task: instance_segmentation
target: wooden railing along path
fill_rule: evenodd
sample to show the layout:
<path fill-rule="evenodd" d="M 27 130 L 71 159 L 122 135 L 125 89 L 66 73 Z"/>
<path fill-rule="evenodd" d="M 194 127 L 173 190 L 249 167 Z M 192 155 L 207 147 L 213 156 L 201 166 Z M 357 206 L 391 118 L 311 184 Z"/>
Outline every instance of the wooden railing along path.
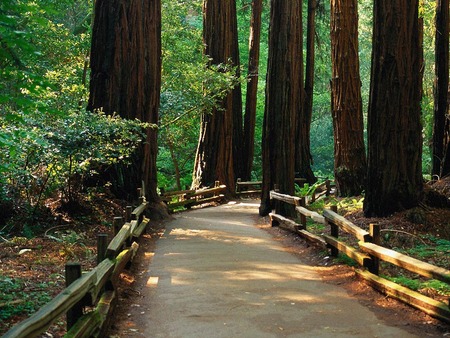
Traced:
<path fill-rule="evenodd" d="M 142 196 L 138 208 L 127 207 L 127 218 L 125 224 L 122 217 L 116 217 L 113 223 L 116 235 L 107 245 L 107 235 L 99 234 L 97 248 L 98 252 L 97 261 L 98 265 L 92 270 L 82 274 L 80 264 L 74 263 L 66 264 L 66 288 L 52 300 L 27 319 L 14 326 L 2 338 L 26 338 L 35 337 L 46 331 L 48 327 L 63 315 L 67 314 L 67 333 L 64 337 L 104 337 L 111 318 L 111 314 L 118 300 L 117 287 L 120 274 L 133 259 L 139 247 L 136 241 L 144 232 L 149 222 L 144 216 L 147 204 Z"/>
<path fill-rule="evenodd" d="M 387 248 L 380 246 L 380 227 L 376 224 L 371 224 L 369 231 L 362 229 L 338 214 L 336 208 L 324 210 L 322 215 L 309 210 L 305 206 L 305 198 L 300 198 L 271 191 L 270 195 L 272 200 L 294 205 L 297 212 L 300 217 L 300 223 L 274 213 L 270 214 L 272 226 L 279 226 L 294 232 L 303 237 L 323 247 L 330 248 L 332 256 L 336 256 L 341 252 L 348 256 L 358 263 L 361 267 L 355 270 L 358 275 L 368 282 L 371 286 L 392 297 L 400 300 L 428 314 L 450 324 L 450 299 L 448 303 L 441 302 L 405 287 L 385 279 L 379 276 L 380 261 L 387 262 L 427 278 L 432 278 L 450 284 L 450 270 L 435 266 Z M 315 222 L 330 225 L 330 234 L 317 235 L 307 231 L 306 217 L 312 218 Z M 339 231 L 343 231 L 357 238 L 357 247 L 353 247 L 343 241 L 339 240 Z"/>
<path fill-rule="evenodd" d="M 174 191 L 170 192 L 165 192 L 161 194 L 161 198 L 167 205 L 170 211 L 174 212 L 177 208 L 184 207 L 188 209 L 193 206 L 207 203 L 216 202 L 220 201 L 224 199 L 224 195 L 220 194 L 226 190 L 226 185 L 221 185 L 217 180 L 214 187 L 205 189 L 193 190 Z"/>

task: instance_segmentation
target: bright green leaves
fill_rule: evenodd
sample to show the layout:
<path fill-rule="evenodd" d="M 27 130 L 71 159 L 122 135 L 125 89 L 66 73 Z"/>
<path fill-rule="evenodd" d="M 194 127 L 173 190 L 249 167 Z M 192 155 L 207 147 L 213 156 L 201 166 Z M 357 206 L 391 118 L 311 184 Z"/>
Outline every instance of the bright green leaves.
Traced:
<path fill-rule="evenodd" d="M 71 187 L 71 178 L 75 176 L 86 178 L 94 174 L 102 168 L 120 162 L 126 162 L 140 144 L 144 138 L 144 125 L 138 121 L 132 121 L 97 113 L 83 112 L 71 113 L 65 116 L 57 118 L 48 114 L 24 115 L 21 124 L 4 123 L 0 135 L 0 184 L 4 188 L 3 192 L 6 196 L 1 197 L 18 201 L 25 200 L 28 204 L 35 205 L 45 197 L 57 191 L 61 191 L 66 194 L 65 198 L 70 199 L 75 196 L 67 196 L 69 192 L 73 194 L 78 192 L 81 187 Z"/>
<path fill-rule="evenodd" d="M 201 1 L 176 1 L 162 0 L 162 42 L 163 56 L 159 143 L 160 150 L 158 156 L 159 182 L 168 188 L 175 187 L 175 175 L 181 180 L 181 187 L 190 184 L 198 138 L 200 118 L 200 114 L 210 112 L 220 104 L 223 98 L 242 80 L 236 77 L 236 69 L 226 64 L 216 65 L 210 65 L 210 61 L 203 53 L 202 32 L 202 14 Z"/>

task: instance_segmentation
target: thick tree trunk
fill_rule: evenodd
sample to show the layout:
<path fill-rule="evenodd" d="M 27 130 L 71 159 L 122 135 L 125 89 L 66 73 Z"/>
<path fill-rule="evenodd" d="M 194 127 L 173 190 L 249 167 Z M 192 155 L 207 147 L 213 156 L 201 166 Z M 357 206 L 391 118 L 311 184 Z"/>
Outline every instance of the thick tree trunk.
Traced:
<path fill-rule="evenodd" d="M 266 100 L 262 143 L 263 165 L 263 179 L 260 212 L 261 215 L 266 215 L 271 211 L 270 198 L 270 190 L 277 186 L 280 192 L 294 195 L 295 141 L 298 110 L 303 103 L 302 37 L 301 20 L 302 9 L 301 0 L 271 0 L 271 13 L 269 37 L 269 49 L 268 68 L 266 82 Z M 277 212 L 288 216 L 292 215 L 293 209 L 277 206 Z"/>
<path fill-rule="evenodd" d="M 242 175 L 242 180 L 251 180 L 251 175 L 254 153 L 254 146 L 257 98 L 257 94 L 259 74 L 259 64 L 260 46 L 261 28 L 262 0 L 252 0 L 252 15 L 250 27 L 249 46 L 248 82 L 246 96 L 246 103 L 244 119 L 243 152 L 242 157 L 244 165 Z"/>
<path fill-rule="evenodd" d="M 374 7 L 374 28 L 371 83 L 368 118 L 368 180 L 364 205 L 365 216 L 384 216 L 403 209 L 417 206 L 422 196 L 423 186 L 421 167 L 422 137 L 420 98 L 420 54 L 418 16 L 418 0 L 394 0 L 386 1 L 376 0 Z"/>
<path fill-rule="evenodd" d="M 364 143 L 364 127 L 362 110 L 361 83 L 359 72 L 358 27 L 358 19 L 357 0 L 331 0 L 331 35 L 332 57 L 332 79 L 331 83 L 332 101 L 332 112 L 334 132 L 334 148 L 335 178 L 338 194 L 342 196 L 352 196 L 361 194 L 365 187 L 365 180 L 367 167 Z"/>
<path fill-rule="evenodd" d="M 225 98 L 220 108 L 205 112 L 202 116 L 200 135 L 195 164 L 193 182 L 193 188 L 212 186 L 216 180 L 227 186 L 229 194 L 233 194 L 236 174 L 240 174 L 240 166 L 242 162 L 241 148 L 242 136 L 242 106 L 241 89 L 238 85 Z M 203 35 L 205 47 L 205 54 L 209 56 L 213 64 L 229 63 L 230 59 L 235 66 L 239 66 L 239 55 L 237 41 L 237 30 L 236 5 L 234 1 L 204 0 L 203 5 L 204 24 Z"/>
<path fill-rule="evenodd" d="M 88 109 L 92 111 L 99 108 L 108 114 L 118 113 L 122 118 L 135 119 L 154 124 L 158 124 L 158 115 L 161 78 L 161 7 L 160 0 L 135 1 L 131 2 L 122 0 L 96 0 L 91 55 L 91 79 Z M 157 129 L 148 128 L 147 133 L 147 139 L 137 155 L 133 164 L 134 170 L 130 168 L 120 168 L 122 172 L 118 181 L 123 184 L 122 189 L 133 196 L 137 188 L 144 182 L 148 201 L 158 201 L 156 167 L 157 141 Z"/>
<path fill-rule="evenodd" d="M 432 165 L 432 175 L 436 178 L 440 178 L 450 174 L 450 119 L 448 118 L 449 104 L 449 0 L 436 0 L 436 33 L 435 48 L 436 52 L 435 57 L 434 120 L 433 134 Z"/>

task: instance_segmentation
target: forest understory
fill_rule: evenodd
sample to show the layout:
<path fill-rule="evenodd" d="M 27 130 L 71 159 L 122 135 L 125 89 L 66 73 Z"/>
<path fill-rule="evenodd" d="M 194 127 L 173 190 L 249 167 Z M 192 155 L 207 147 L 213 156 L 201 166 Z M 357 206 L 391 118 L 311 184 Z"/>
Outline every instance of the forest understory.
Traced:
<path fill-rule="evenodd" d="M 64 267 L 67 261 L 81 263 L 83 272 L 90 269 L 96 265 L 96 242 L 97 234 L 106 233 L 112 238 L 112 221 L 114 217 L 124 215 L 127 202 L 115 198 L 105 193 L 95 193 L 81 199 L 75 204 L 63 205 L 60 200 L 47 200 L 45 210 L 40 210 L 35 219 L 35 227 L 26 231 L 33 232 L 33 238 L 24 237 L 24 218 L 17 214 L 7 222 L 14 225 L 7 238 L 0 236 L 0 287 L 3 291 L 0 297 L 0 335 L 38 309 L 59 293 L 65 286 Z M 437 208 L 435 203 L 425 203 L 414 209 L 398 213 L 386 218 L 365 218 L 361 210 L 337 200 L 341 214 L 358 226 L 366 229 L 371 222 L 381 224 L 383 245 L 405 253 L 450 270 L 450 208 Z M 323 278 L 329 282 L 341 284 L 362 301 L 372 305 L 380 316 L 389 316 L 393 314 L 417 325 L 417 329 L 422 331 L 428 335 L 432 332 L 450 333 L 450 327 L 420 312 L 373 291 L 367 292 L 370 288 L 356 278 L 350 261 L 344 257 L 334 260 L 329 257 L 328 253 L 306 243 L 297 236 L 276 228 L 270 228 L 265 219 L 255 215 L 261 227 L 270 232 L 276 240 L 282 240 L 288 250 L 314 265 L 324 267 Z M 398 268 L 387 265 L 382 265 L 382 274 L 436 299 L 447 302 L 450 295 L 450 289 L 441 284 L 429 283 Z M 123 309 L 133 301 L 136 271 L 130 271 L 122 275 L 121 301 Z M 149 229 L 143 239 L 141 254 L 161 235 L 161 225 L 155 221 L 155 228 Z M 65 331 L 65 318 L 61 318 L 41 337 L 61 337 Z M 438 181 L 431 189 L 450 199 L 450 179 Z M 308 224 L 310 231 L 318 233 L 327 233 L 328 229 L 312 224 Z M 140 254 L 137 260 L 146 258 Z M 342 239 L 352 241 L 343 235 Z"/>

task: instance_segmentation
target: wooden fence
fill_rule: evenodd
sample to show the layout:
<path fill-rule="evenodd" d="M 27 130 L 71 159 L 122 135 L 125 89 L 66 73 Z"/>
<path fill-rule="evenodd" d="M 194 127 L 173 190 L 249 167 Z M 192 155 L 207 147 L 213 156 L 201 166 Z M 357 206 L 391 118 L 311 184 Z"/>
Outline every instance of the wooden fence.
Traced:
<path fill-rule="evenodd" d="M 64 337 L 104 337 L 109 324 L 112 312 L 118 300 L 117 287 L 120 274 L 133 259 L 139 247 L 136 241 L 144 232 L 150 220 L 143 216 L 147 206 L 145 200 L 142 196 L 138 208 L 127 207 L 127 218 L 125 224 L 122 217 L 116 217 L 113 223 L 116 235 L 107 245 L 107 235 L 99 234 L 97 247 L 98 251 L 97 261 L 98 265 L 92 270 L 84 274 L 81 273 L 81 265 L 74 263 L 66 264 L 66 288 L 52 300 L 27 319 L 11 328 L 2 338 L 26 338 L 35 337 L 42 333 L 61 316 L 67 314 L 67 333 Z"/>
<path fill-rule="evenodd" d="M 300 219 L 299 223 L 271 212 L 270 217 L 272 226 L 279 226 L 294 232 L 307 239 L 323 247 L 330 248 L 332 256 L 337 256 L 340 251 L 358 263 L 360 267 L 355 270 L 358 275 L 368 282 L 371 286 L 392 297 L 400 300 L 428 314 L 450 324 L 450 301 L 446 303 L 435 300 L 420 293 L 387 280 L 379 276 L 379 262 L 384 261 L 392 264 L 427 278 L 432 278 L 450 284 L 450 270 L 435 266 L 384 247 L 380 246 L 380 228 L 375 224 L 371 224 L 369 231 L 360 228 L 337 213 L 337 209 L 331 210 L 325 209 L 322 215 L 309 210 L 305 206 L 305 198 L 290 196 L 271 191 L 271 199 L 294 205 Z M 312 218 L 315 222 L 329 225 L 330 234 L 316 235 L 307 231 L 306 217 Z M 356 238 L 356 248 L 338 239 L 341 230 Z"/>
<path fill-rule="evenodd" d="M 240 177 L 236 181 L 235 192 L 237 196 L 255 194 L 261 193 L 262 185 L 262 181 L 243 181 Z M 322 191 L 325 186 L 326 194 L 330 195 L 330 182 L 331 181 L 327 180 L 316 187 L 315 186 L 315 190 Z M 302 185 L 306 183 L 306 178 L 295 178 L 294 182 L 298 184 L 298 185 Z M 313 198 L 316 198 L 315 194 L 313 194 Z"/>
<path fill-rule="evenodd" d="M 168 207 L 171 212 L 175 211 L 178 208 L 183 207 L 188 209 L 193 206 L 207 203 L 216 202 L 220 201 L 224 199 L 224 195 L 220 194 L 226 190 L 226 186 L 216 182 L 214 187 L 205 189 L 193 190 L 188 190 L 168 192 L 161 194 L 162 200 L 166 203 Z"/>

